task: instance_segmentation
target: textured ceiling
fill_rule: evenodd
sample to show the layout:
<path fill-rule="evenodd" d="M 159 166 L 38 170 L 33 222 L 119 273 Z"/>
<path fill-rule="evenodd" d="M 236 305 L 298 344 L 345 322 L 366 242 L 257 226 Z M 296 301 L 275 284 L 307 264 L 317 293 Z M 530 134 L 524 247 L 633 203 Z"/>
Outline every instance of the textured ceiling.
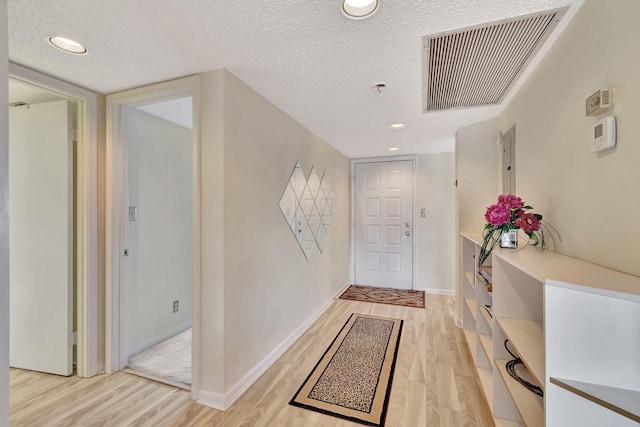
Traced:
<path fill-rule="evenodd" d="M 339 0 L 134 0 L 8 0 L 10 60 L 101 93 L 108 93 L 195 73 L 225 67 L 319 136 L 349 157 L 386 156 L 388 147 L 400 147 L 394 154 L 452 151 L 456 128 L 499 114 L 500 106 L 422 114 L 422 36 L 568 5 L 572 6 L 547 43 L 554 41 L 584 0 L 382 0 L 378 12 L 368 20 L 354 21 L 342 16 Z M 47 36 L 55 34 L 77 39 L 88 47 L 89 55 L 76 57 L 62 53 L 47 45 Z M 378 80 L 387 83 L 388 88 L 381 97 L 369 88 Z M 391 130 L 386 127 L 393 122 L 407 123 L 404 130 Z"/>

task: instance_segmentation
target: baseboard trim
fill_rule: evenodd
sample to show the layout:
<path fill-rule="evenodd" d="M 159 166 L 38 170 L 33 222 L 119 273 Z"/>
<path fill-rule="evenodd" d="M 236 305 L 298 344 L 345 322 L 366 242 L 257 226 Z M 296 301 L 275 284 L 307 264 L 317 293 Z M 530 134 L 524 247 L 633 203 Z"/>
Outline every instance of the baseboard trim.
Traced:
<path fill-rule="evenodd" d="M 224 404 L 225 400 L 225 396 L 221 394 L 209 392 L 210 391 L 199 390 L 197 403 L 218 410 L 223 411 L 226 409 Z"/>
<path fill-rule="evenodd" d="M 143 351 L 148 349 L 153 346 L 183 332 L 191 327 L 191 322 L 189 322 L 166 331 L 161 335 L 152 339 L 147 340 L 133 348 L 129 348 L 130 357 L 131 357 Z"/>
<path fill-rule="evenodd" d="M 350 282 L 348 282 L 340 288 L 333 296 L 334 301 L 335 300 L 340 298 L 339 297 L 350 287 L 352 283 Z"/>
<path fill-rule="evenodd" d="M 413 290 L 423 291 L 428 294 L 436 295 L 440 295 L 455 296 L 455 290 L 442 289 L 432 288 L 416 288 Z"/>
<path fill-rule="evenodd" d="M 311 326 L 334 302 L 351 284 L 347 283 L 337 291 L 315 312 L 303 323 L 296 329 L 279 345 L 240 380 L 224 395 L 220 407 L 214 406 L 220 404 L 220 395 L 204 391 L 199 392 L 199 398 L 198 402 L 219 410 L 225 410 L 231 407 L 232 405 L 286 350 L 290 348 L 292 344 L 306 332 Z"/>

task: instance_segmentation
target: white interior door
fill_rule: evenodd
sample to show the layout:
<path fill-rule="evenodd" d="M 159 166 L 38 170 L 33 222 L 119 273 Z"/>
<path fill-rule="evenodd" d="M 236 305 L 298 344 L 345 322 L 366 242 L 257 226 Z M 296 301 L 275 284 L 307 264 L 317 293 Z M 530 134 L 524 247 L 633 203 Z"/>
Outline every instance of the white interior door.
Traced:
<path fill-rule="evenodd" d="M 14 367 L 63 375 L 72 375 L 73 279 L 73 177 L 70 104 L 67 100 L 10 108 L 9 169 L 10 217 L 10 365 Z"/>
<path fill-rule="evenodd" d="M 355 170 L 355 284 L 404 289 L 412 289 L 413 253 L 413 229 L 412 224 L 413 214 L 413 161 L 395 161 L 391 162 L 367 163 L 356 163 Z"/>

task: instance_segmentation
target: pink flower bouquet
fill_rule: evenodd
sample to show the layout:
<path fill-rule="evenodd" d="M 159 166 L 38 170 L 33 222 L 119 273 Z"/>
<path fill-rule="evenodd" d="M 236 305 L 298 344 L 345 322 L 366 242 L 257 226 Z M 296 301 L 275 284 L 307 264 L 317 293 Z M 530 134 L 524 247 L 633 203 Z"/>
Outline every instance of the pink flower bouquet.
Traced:
<path fill-rule="evenodd" d="M 545 230 L 547 236 L 551 236 L 552 241 L 555 242 L 552 232 L 558 233 L 552 226 L 542 220 L 542 215 L 534 213 L 528 212 L 532 207 L 524 204 L 521 198 L 514 195 L 507 195 L 503 194 L 498 197 L 497 203 L 488 207 L 484 216 L 487 222 L 484 229 L 483 236 L 483 240 L 478 261 L 478 267 L 481 267 L 500 240 L 503 233 L 513 229 L 521 229 L 529 238 L 527 245 L 535 245 L 539 244 L 542 252 L 547 246 L 545 239 Z"/>

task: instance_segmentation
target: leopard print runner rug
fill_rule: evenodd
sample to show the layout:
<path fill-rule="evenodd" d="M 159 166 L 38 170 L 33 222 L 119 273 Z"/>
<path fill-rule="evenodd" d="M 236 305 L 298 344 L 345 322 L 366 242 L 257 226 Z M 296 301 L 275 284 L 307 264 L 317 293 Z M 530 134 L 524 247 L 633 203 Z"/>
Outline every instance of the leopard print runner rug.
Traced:
<path fill-rule="evenodd" d="M 292 405 L 371 426 L 384 426 L 403 321 L 394 319 L 358 314 L 352 314 L 335 339 L 291 401 Z"/>

